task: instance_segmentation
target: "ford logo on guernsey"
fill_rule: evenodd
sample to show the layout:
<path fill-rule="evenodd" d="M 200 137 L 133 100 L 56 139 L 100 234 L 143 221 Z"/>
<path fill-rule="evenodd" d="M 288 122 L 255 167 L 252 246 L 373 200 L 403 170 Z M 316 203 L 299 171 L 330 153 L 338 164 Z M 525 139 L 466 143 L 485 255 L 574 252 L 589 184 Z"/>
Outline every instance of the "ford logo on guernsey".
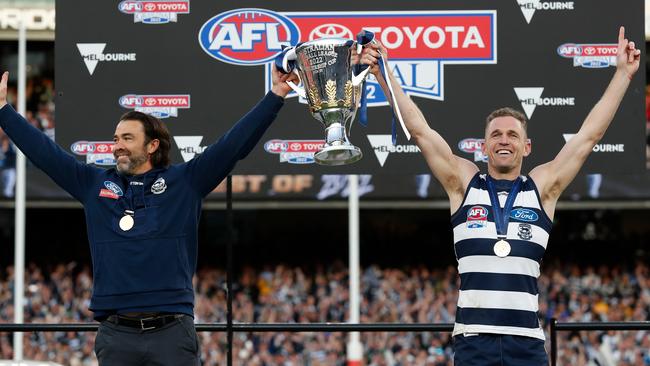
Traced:
<path fill-rule="evenodd" d="M 123 195 L 123 192 L 121 188 L 115 183 L 111 181 L 105 181 L 104 184 L 105 187 L 109 190 L 116 194 L 116 195 L 121 196 Z"/>
<path fill-rule="evenodd" d="M 233 10 L 221 13 L 213 17 L 203 24 L 199 32 L 199 42 L 203 50 L 212 57 L 224 62 L 239 65 L 262 65 L 272 60 L 282 50 L 282 46 L 292 46 L 297 44 L 301 36 L 298 28 L 292 20 L 281 14 L 269 10 L 252 8 Z"/>
<path fill-rule="evenodd" d="M 522 208 L 517 208 L 519 209 L 513 209 L 510 214 L 510 218 L 516 219 L 520 221 L 531 222 L 537 221 L 539 217 L 537 213 L 531 210 Z"/>

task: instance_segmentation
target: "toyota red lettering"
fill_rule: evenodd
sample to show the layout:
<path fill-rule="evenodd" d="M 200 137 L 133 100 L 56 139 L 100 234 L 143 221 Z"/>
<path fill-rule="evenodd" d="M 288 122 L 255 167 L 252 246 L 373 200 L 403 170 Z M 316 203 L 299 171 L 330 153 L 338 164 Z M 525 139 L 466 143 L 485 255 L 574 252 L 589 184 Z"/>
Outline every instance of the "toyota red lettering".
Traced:
<path fill-rule="evenodd" d="M 312 13 L 307 17 L 300 13 L 284 13 L 296 24 L 303 34 L 316 35 L 329 28 L 323 28 L 324 21 L 332 29 L 342 30 L 349 29 L 355 34 L 363 28 L 372 31 L 391 53 L 391 59 L 457 59 L 461 58 L 488 59 L 493 57 L 494 43 L 495 14 L 490 12 L 475 12 L 471 11 L 455 12 L 424 12 L 392 12 L 326 13 L 327 18 L 314 17 Z"/>
<path fill-rule="evenodd" d="M 144 98 L 144 105 L 148 107 L 189 107 L 189 96 L 149 96 Z"/>
<path fill-rule="evenodd" d="M 157 2 L 159 1 L 153 2 L 143 2 L 144 9 L 148 12 L 166 12 L 185 13 L 189 13 L 189 3 L 185 2 Z"/>
<path fill-rule="evenodd" d="M 186 109 L 190 108 L 190 95 L 137 95 L 129 94 L 123 96 L 119 99 L 119 103 L 122 107 L 138 111 L 152 115 L 158 118 L 178 117 L 178 109 Z"/>
<path fill-rule="evenodd" d="M 320 150 L 324 145 L 324 141 L 320 140 L 315 140 L 313 141 L 292 141 L 289 147 L 290 147 L 289 151 L 296 152 L 316 152 Z"/>
<path fill-rule="evenodd" d="M 384 44 L 390 53 L 389 67 L 407 95 L 431 99 L 444 100 L 444 70 L 447 65 L 460 64 L 493 64 L 497 62 L 496 33 L 497 12 L 493 10 L 474 10 L 428 11 L 415 11 L 295 12 L 280 13 L 299 28 L 300 42 L 326 37 L 354 38 L 360 30 L 365 29 L 374 32 L 376 38 Z M 373 77 L 369 78 L 366 84 L 368 106 L 387 105 L 388 101 Z M 271 84 L 271 68 L 269 63 L 265 69 L 267 90 Z M 292 92 L 287 98 L 298 96 Z M 305 99 L 299 101 L 306 103 Z"/>
<path fill-rule="evenodd" d="M 564 44 L 558 47 L 558 54 L 564 57 L 571 58 L 578 56 L 615 56 L 617 53 L 617 44 Z"/>

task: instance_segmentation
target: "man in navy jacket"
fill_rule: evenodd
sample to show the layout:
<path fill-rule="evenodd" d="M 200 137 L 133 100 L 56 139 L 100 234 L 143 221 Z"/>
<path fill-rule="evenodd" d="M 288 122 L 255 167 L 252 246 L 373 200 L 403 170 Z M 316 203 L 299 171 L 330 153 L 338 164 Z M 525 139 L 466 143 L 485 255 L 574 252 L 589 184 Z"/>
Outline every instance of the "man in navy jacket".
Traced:
<path fill-rule="evenodd" d="M 29 159 L 84 206 L 93 266 L 94 286 L 90 307 L 97 321 L 101 321 L 95 347 L 100 366 L 155 365 L 199 365 L 199 344 L 192 320 L 194 299 L 192 280 L 197 260 L 197 231 L 202 201 L 227 175 L 238 161 L 249 153 L 273 121 L 290 89 L 285 81 L 296 76 L 281 74 L 274 70 L 272 90 L 220 139 L 191 161 L 170 166 L 169 152 L 172 142 L 168 129 L 156 118 L 136 111 L 124 114 L 115 128 L 114 153 L 117 163 L 115 168 L 103 169 L 81 163 L 21 117 L 6 101 L 8 73 L 4 73 L 0 82 L 0 126 Z"/>

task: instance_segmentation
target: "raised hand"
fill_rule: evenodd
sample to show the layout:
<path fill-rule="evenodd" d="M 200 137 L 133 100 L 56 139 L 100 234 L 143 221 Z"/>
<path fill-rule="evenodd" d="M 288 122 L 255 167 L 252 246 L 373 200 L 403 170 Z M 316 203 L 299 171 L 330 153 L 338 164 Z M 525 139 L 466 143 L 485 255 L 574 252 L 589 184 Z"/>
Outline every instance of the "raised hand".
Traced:
<path fill-rule="evenodd" d="M 374 42 L 370 43 L 364 47 L 361 56 L 360 60 L 361 64 L 369 65 L 370 69 L 370 72 L 374 74 L 375 76 L 379 76 L 380 70 L 378 63 L 380 57 L 387 58 L 387 52 L 383 45 L 380 42 L 375 40 Z"/>
<path fill-rule="evenodd" d="M 635 43 L 625 38 L 625 28 L 621 25 L 619 32 L 618 40 L 617 63 L 617 69 L 623 72 L 631 79 L 638 69 L 640 64 L 640 50 L 635 48 Z"/>
<path fill-rule="evenodd" d="M 284 98 L 292 89 L 287 83 L 287 81 L 291 81 L 297 84 L 299 83 L 299 77 L 293 72 L 286 74 L 278 71 L 274 64 L 272 67 L 272 92 L 277 95 Z"/>

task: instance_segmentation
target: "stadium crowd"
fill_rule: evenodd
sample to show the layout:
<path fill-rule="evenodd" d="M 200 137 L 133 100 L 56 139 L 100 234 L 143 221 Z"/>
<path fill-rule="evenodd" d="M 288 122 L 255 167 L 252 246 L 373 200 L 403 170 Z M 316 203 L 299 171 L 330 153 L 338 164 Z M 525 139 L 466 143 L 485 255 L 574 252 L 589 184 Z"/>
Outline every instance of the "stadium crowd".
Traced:
<path fill-rule="evenodd" d="M 347 269 L 339 263 L 307 269 L 282 265 L 269 266 L 262 269 L 244 268 L 239 272 L 234 286 L 233 317 L 237 322 L 284 323 L 345 322 L 348 303 Z M 540 296 L 540 319 L 546 329 L 552 317 L 562 321 L 650 321 L 650 271 L 647 264 L 639 262 L 632 268 L 617 266 L 590 267 L 557 263 L 545 263 L 539 282 Z M 433 269 L 422 266 L 399 268 L 384 268 L 369 266 L 363 270 L 361 285 L 362 289 L 361 322 L 451 323 L 454 319 L 458 286 L 456 270 L 452 267 Z M 43 269 L 31 263 L 26 270 L 26 322 L 61 323 L 92 321 L 92 314 L 88 309 L 92 283 L 91 270 L 86 266 L 69 263 Z M 342 333 L 234 333 L 234 365 L 303 366 L 345 365 L 346 336 Z M 650 333 L 643 331 L 584 332 L 558 332 L 558 364 L 578 366 L 635 366 L 650 365 Z M 443 333 L 381 332 L 361 334 L 367 366 L 452 365 L 451 334 Z M 65 365 L 95 365 L 93 333 L 45 332 L 25 334 L 25 359 L 53 361 Z M 197 323 L 225 322 L 226 317 L 225 272 L 219 269 L 202 268 L 195 277 L 196 300 L 195 319 Z M 203 365 L 225 365 L 226 334 L 201 332 Z M 0 322 L 13 323 L 13 268 L 8 266 L 0 276 Z M 12 355 L 11 334 L 0 334 L 0 359 L 10 359 Z"/>
<path fill-rule="evenodd" d="M 36 128 L 42 131 L 54 140 L 55 134 L 55 129 L 54 114 L 55 110 L 54 101 L 54 82 L 52 78 L 30 78 L 27 83 L 26 88 L 26 109 L 25 116 L 26 120 Z M 0 127 L 0 197 L 5 197 L 9 198 L 14 197 L 14 189 L 16 181 L 16 152 L 15 147 L 4 131 Z M 16 87 L 9 87 L 7 100 L 16 107 Z"/>

